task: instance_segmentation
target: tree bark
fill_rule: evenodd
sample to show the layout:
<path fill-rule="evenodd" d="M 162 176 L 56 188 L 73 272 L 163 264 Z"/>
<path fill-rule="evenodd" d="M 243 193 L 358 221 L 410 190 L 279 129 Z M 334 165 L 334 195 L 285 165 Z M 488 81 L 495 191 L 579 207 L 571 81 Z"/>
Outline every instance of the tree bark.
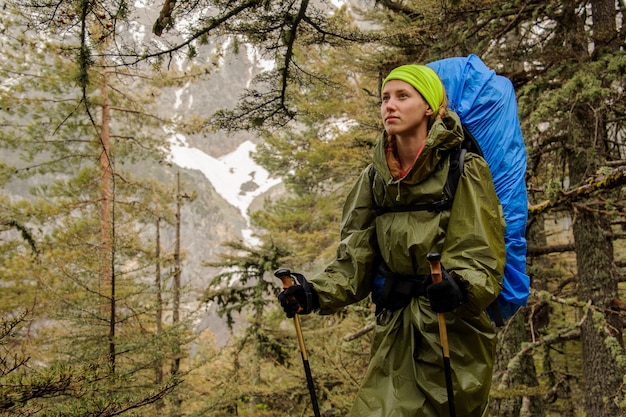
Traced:
<path fill-rule="evenodd" d="M 618 277 L 613 258 L 613 244 L 610 236 L 611 224 L 609 216 L 603 211 L 582 205 L 574 205 L 572 210 L 573 228 L 578 276 L 578 296 L 581 301 L 589 301 L 596 307 L 609 309 L 613 300 L 618 297 L 617 287 Z M 585 411 L 588 417 L 616 416 L 621 412 L 614 399 L 620 392 L 623 374 L 607 344 L 607 339 L 614 338 L 622 344 L 622 320 L 618 315 L 607 311 L 603 315 L 588 314 L 581 326 L 581 338 L 583 357 L 583 379 L 584 389 L 587 394 L 583 399 Z M 602 114 L 589 112 L 587 108 L 574 110 L 578 127 L 582 133 L 580 141 L 574 148 L 577 152 L 570 154 L 569 166 L 572 183 L 579 183 L 598 168 L 598 161 L 606 160 L 606 124 Z M 594 37 L 602 36 L 606 39 L 607 25 L 612 25 L 615 34 L 615 18 L 611 24 L 605 20 L 610 18 L 610 13 L 606 13 L 608 0 L 596 0 L 592 2 Z"/>
<path fill-rule="evenodd" d="M 180 172 L 177 172 L 176 216 L 175 248 L 174 253 L 173 302 L 172 323 L 176 333 L 176 337 L 174 349 L 174 356 L 171 368 L 171 375 L 177 375 L 180 371 L 180 365 L 182 353 L 182 348 L 180 334 L 181 329 L 179 328 L 180 320 L 180 302 L 181 280 L 181 259 L 180 238 L 182 197 L 180 187 Z M 171 416 L 176 417 L 181 416 L 182 402 L 182 398 L 178 392 L 174 392 L 172 402 L 172 411 Z"/>
<path fill-rule="evenodd" d="M 100 220 L 101 234 L 101 257 L 102 261 L 101 276 L 102 293 L 105 298 L 104 312 L 108 317 L 109 328 L 108 341 L 108 358 L 111 372 L 115 372 L 116 351 L 115 342 L 115 319 L 116 315 L 115 280 L 113 273 L 112 236 L 113 231 L 112 226 L 112 165 L 110 143 L 110 107 L 108 97 L 108 88 L 106 71 L 103 75 L 102 88 L 102 113 L 100 165 L 101 179 L 101 216 Z"/>
<path fill-rule="evenodd" d="M 619 393 L 623 375 L 607 345 L 607 338 L 616 338 L 618 342 L 622 340 L 621 330 L 623 325 L 618 314 L 606 313 L 600 318 L 593 314 L 588 314 L 581 327 L 581 335 L 583 363 L 584 390 L 587 394 L 584 398 L 585 408 L 588 417 L 618 416 L 620 411 L 612 399 Z M 578 296 L 581 301 L 591 301 L 592 305 L 603 308 L 610 308 L 612 300 L 617 297 L 617 279 L 613 267 L 612 242 L 602 233 L 607 229 L 609 222 L 605 215 L 599 214 L 586 210 L 579 210 L 576 214 L 576 219 L 573 229 L 576 247 L 578 270 Z"/>
<path fill-rule="evenodd" d="M 611 302 L 618 297 L 617 274 L 614 264 L 612 239 L 606 232 L 611 230 L 610 217 L 604 211 L 581 205 L 574 205 L 572 210 L 573 230 L 576 252 L 578 278 L 578 296 L 581 301 L 588 302 L 601 309 L 607 309 L 604 314 L 588 314 L 581 325 L 581 338 L 583 357 L 583 381 L 585 395 L 583 399 L 586 416 L 591 417 L 615 416 L 620 415 L 620 409 L 614 400 L 620 394 L 623 374 L 616 362 L 607 341 L 613 338 L 621 344 L 623 323 L 619 315 L 610 312 Z M 606 120 L 601 112 L 589 112 L 589 107 L 581 107 L 572 111 L 581 134 L 569 159 L 570 176 L 572 183 L 579 183 L 591 173 L 596 172 L 600 162 L 606 159 Z M 594 41 L 607 44 L 608 32 L 616 33 L 615 22 L 615 3 L 611 0 L 594 0 L 592 4 Z M 599 103 L 587 103 L 594 108 L 600 108 Z M 596 50 L 593 55 L 595 59 L 602 51 Z M 612 7 L 613 13 L 607 13 Z"/>
<path fill-rule="evenodd" d="M 156 302 L 155 322 L 156 324 L 156 335 L 158 340 L 162 336 L 163 328 L 163 303 L 161 270 L 160 229 L 160 224 L 161 218 L 157 216 L 156 221 L 155 268 L 155 280 Z M 162 383 L 164 374 L 163 365 L 163 360 L 160 355 L 155 364 L 155 382 L 159 387 Z M 159 412 L 164 409 L 164 403 L 162 399 L 160 399 L 155 402 L 155 408 L 159 414 Z"/>
<path fill-rule="evenodd" d="M 172 323 L 175 328 L 177 327 L 180 321 L 180 304 L 181 270 L 181 257 L 180 240 L 181 218 L 181 212 L 182 198 L 180 188 L 180 172 L 177 172 L 177 179 L 176 212 L 176 225 L 175 240 L 174 261 L 173 300 Z M 178 374 L 180 367 L 180 346 L 175 346 L 176 354 L 172 363 L 171 374 Z"/>

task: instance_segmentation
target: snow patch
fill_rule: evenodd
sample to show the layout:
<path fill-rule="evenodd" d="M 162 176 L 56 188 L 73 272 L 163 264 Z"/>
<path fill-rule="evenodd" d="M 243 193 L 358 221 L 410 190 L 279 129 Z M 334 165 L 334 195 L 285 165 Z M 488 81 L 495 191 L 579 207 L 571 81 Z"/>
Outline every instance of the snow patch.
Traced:
<path fill-rule="evenodd" d="M 268 172 L 253 161 L 250 154 L 257 148 L 250 140 L 241 144 L 235 151 L 220 158 L 215 158 L 196 148 L 190 147 L 185 136 L 181 134 L 175 134 L 170 138 L 171 146 L 171 161 L 182 168 L 198 170 L 207 178 L 218 193 L 232 205 L 237 208 L 245 219 L 249 222 L 248 210 L 253 200 L 267 191 L 274 186 L 280 183 L 280 179 L 270 177 Z"/>
<path fill-rule="evenodd" d="M 274 70 L 275 66 L 275 61 L 272 59 L 267 59 L 263 58 L 262 52 L 257 48 L 252 45 L 248 44 L 246 50 L 249 61 L 253 63 L 260 68 L 262 72 Z"/>

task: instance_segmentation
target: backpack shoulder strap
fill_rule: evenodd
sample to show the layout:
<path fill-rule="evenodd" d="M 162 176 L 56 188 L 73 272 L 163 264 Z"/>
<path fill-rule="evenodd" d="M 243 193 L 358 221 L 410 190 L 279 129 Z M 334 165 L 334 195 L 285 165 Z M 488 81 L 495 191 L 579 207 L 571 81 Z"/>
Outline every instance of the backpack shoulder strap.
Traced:
<path fill-rule="evenodd" d="M 370 185 L 373 187 L 376 174 L 376 170 L 374 165 L 373 163 L 370 165 L 369 174 Z"/>
<path fill-rule="evenodd" d="M 451 199 L 450 206 L 452 205 L 452 201 L 455 195 L 459 180 L 463 172 L 464 160 L 467 151 L 461 146 L 455 148 L 450 151 L 450 165 L 446 182 L 445 190 L 450 199 Z"/>
<path fill-rule="evenodd" d="M 471 152 L 476 154 L 484 158 L 484 155 L 480 146 L 473 134 L 469 131 L 465 125 L 462 125 L 464 135 L 464 139 L 461 145 L 461 147 L 467 151 L 467 152 Z"/>
<path fill-rule="evenodd" d="M 450 160 L 450 168 L 446 185 L 446 189 L 449 196 L 454 197 L 459 180 L 464 171 L 464 163 L 465 157 L 468 152 L 471 152 L 483 157 L 482 151 L 477 141 L 470 131 L 463 125 L 462 125 L 464 136 L 463 141 L 459 147 L 452 150 Z"/>

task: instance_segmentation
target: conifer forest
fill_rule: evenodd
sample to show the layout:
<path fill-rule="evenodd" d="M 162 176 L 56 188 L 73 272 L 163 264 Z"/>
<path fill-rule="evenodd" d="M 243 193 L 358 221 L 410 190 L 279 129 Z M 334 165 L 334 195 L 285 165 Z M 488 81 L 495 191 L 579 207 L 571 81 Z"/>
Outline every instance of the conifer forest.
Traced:
<path fill-rule="evenodd" d="M 336 255 L 343 201 L 358 175 L 371 161 L 372 149 L 381 132 L 380 87 L 383 76 L 399 65 L 474 54 L 514 84 L 527 155 L 526 183 L 529 202 L 527 268 L 532 288 L 527 305 L 497 330 L 498 348 L 489 405 L 490 417 L 626 417 L 626 198 L 626 2 L 622 0 L 177 0 L 0 0 L 0 415 L 20 417 L 201 416 L 313 416 L 313 411 L 293 322 L 286 318 L 276 298 L 281 286 L 273 271 L 282 267 L 313 277 Z M 321 416 L 346 416 L 368 364 L 374 317 L 374 306 L 369 298 L 332 315 L 300 316 Z M 237 138 L 248 137 L 257 145 L 251 158 L 282 184 L 247 210 L 254 239 L 238 236 L 244 220 L 195 173 L 178 169 L 170 160 L 173 135 L 185 135 L 206 151 L 234 149 Z M 255 66 L 249 80 L 219 72 L 222 65 L 251 49 L 268 67 Z M 203 102 L 191 111 L 172 111 L 182 86 Z M 198 326 L 201 321 L 223 324 L 222 333 Z M 201 279 L 189 284 L 190 264 Z M 216 87 L 213 92 L 199 87 L 209 82 Z"/>

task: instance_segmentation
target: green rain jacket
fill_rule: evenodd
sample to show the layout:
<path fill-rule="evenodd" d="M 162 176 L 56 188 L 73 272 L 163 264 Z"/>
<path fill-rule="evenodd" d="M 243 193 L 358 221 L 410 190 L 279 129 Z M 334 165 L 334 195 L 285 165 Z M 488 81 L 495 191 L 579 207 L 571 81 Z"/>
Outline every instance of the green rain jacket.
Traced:
<path fill-rule="evenodd" d="M 500 293 L 505 260 L 504 230 L 505 225 L 501 206 L 495 192 L 489 168 L 484 159 L 474 154 L 467 154 L 463 174 L 459 181 L 452 208 L 439 213 L 424 211 L 389 213 L 376 217 L 372 212 L 374 192 L 380 205 L 403 205 L 434 202 L 442 199 L 449 166 L 448 150 L 459 145 L 463 138 L 460 120 L 454 112 L 448 111 L 446 116 L 432 125 L 423 151 L 406 177 L 399 180 L 393 180 L 386 163 L 384 137 L 380 139 L 375 149 L 373 163 L 379 175 L 372 188 L 368 167 L 360 175 L 344 205 L 341 227 L 341 239 L 335 260 L 319 275 L 309 280 L 319 297 L 320 314 L 330 314 L 371 294 L 373 274 L 380 256 L 393 272 L 406 275 L 429 275 L 430 269 L 426 256 L 428 252 L 440 252 L 442 265 L 452 274 L 456 274 L 467 290 L 467 301 L 452 312 L 446 314 L 455 402 L 457 417 L 486 417 L 496 342 L 495 331 L 485 309 Z M 448 415 L 447 396 L 437 317 L 431 309 L 427 297 L 414 297 L 407 307 L 394 311 L 387 311 L 378 315 L 371 351 L 371 360 L 350 413 L 351 417 L 436 417 Z"/>

